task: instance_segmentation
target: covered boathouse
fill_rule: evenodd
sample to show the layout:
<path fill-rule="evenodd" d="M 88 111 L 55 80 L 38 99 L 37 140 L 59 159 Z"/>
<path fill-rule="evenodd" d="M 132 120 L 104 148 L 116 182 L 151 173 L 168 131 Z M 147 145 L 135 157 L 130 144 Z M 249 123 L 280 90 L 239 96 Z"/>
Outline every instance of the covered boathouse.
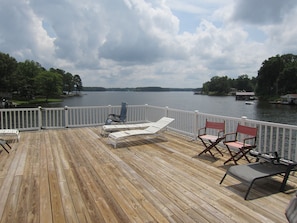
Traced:
<path fill-rule="evenodd" d="M 245 92 L 236 92 L 236 100 L 254 100 L 255 98 L 255 93 L 253 92 L 247 92 L 243 91 Z"/>

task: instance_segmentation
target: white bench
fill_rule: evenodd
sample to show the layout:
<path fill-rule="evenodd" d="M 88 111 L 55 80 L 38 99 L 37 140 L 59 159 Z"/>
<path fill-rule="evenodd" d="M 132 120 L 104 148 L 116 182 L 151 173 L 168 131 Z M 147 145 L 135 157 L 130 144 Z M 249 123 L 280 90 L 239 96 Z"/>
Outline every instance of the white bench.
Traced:
<path fill-rule="evenodd" d="M 17 137 L 17 141 L 19 141 L 20 137 L 20 134 L 18 129 L 0 129 L 0 137 L 3 136 L 15 136 Z"/>

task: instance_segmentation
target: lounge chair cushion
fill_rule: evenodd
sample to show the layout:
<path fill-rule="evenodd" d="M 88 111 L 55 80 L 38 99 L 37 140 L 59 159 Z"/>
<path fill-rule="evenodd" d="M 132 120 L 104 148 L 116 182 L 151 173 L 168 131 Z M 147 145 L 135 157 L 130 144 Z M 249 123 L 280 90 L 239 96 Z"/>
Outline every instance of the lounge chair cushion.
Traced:
<path fill-rule="evenodd" d="M 132 124 L 125 124 L 109 125 L 103 125 L 102 128 L 102 135 L 107 135 L 108 132 L 112 132 L 122 130 L 136 129 L 140 129 L 149 127 L 149 126 L 153 124 L 150 122 L 146 123 L 142 123 Z"/>
<path fill-rule="evenodd" d="M 267 162 L 258 162 L 256 163 L 251 163 L 244 165 L 231 166 L 228 171 L 228 174 L 231 175 L 236 178 L 250 183 L 256 179 L 264 178 L 286 172 L 287 168 L 287 166 L 283 165 L 277 165 Z"/>

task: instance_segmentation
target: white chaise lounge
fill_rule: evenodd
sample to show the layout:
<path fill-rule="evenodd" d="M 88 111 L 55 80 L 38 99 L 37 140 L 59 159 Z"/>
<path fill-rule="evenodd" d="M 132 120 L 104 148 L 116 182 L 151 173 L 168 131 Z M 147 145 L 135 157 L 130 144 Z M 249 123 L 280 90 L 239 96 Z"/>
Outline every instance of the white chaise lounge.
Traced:
<path fill-rule="evenodd" d="M 0 139 L 2 135 L 3 136 L 16 136 L 18 142 L 20 138 L 20 134 L 18 129 L 0 129 Z"/>
<path fill-rule="evenodd" d="M 162 118 L 156 122 L 152 122 L 150 126 L 144 129 L 129 130 L 116 132 L 110 133 L 108 137 L 109 139 L 109 143 L 111 144 L 116 148 L 118 141 L 125 139 L 129 137 L 135 136 L 146 135 L 155 135 L 159 133 L 167 127 L 170 123 L 174 121 L 174 119 L 172 118 L 164 117 Z"/>
<path fill-rule="evenodd" d="M 146 123 L 142 123 L 130 124 L 126 124 L 108 125 L 103 125 L 101 130 L 101 135 L 106 136 L 108 133 L 118 131 L 124 130 L 139 129 L 143 129 L 152 125 L 154 123 L 152 122 L 148 122 Z"/>

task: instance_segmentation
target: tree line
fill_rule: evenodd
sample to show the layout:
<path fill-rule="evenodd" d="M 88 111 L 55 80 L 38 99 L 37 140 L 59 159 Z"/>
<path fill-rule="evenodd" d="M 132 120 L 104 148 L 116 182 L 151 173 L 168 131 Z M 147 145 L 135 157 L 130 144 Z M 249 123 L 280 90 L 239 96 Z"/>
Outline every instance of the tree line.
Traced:
<path fill-rule="evenodd" d="M 203 94 L 214 95 L 227 95 L 231 92 L 235 90 L 240 91 L 246 91 L 251 92 L 249 91 L 254 91 L 256 84 L 256 79 L 255 77 L 249 78 L 247 74 L 243 74 L 245 75 L 241 75 L 236 79 L 232 79 L 226 76 L 220 76 L 222 77 L 216 76 L 212 77 L 211 80 L 203 84 L 202 90 Z"/>
<path fill-rule="evenodd" d="M 1 92 L 9 93 L 13 94 L 15 98 L 26 100 L 30 100 L 38 96 L 44 97 L 47 99 L 50 97 L 57 97 L 64 93 L 65 91 L 68 95 L 71 92 L 76 91 L 77 92 L 82 90 L 82 81 L 79 75 L 77 74 L 74 75 L 61 69 L 55 68 L 51 68 L 47 70 L 38 63 L 32 60 L 27 60 L 23 62 L 19 62 L 14 58 L 7 54 L 0 52 L 0 74 Z"/>
<path fill-rule="evenodd" d="M 293 54 L 286 54 L 282 55 L 277 55 L 267 59 L 262 64 L 258 72 L 258 76 L 250 78 L 245 74 L 240 76 L 236 79 L 232 79 L 225 76 L 220 77 L 216 76 L 212 77 L 210 81 L 204 83 L 202 89 L 203 93 L 211 95 L 226 95 L 230 93 L 234 89 L 238 91 L 254 91 L 257 96 L 261 99 L 267 99 L 276 98 L 286 94 L 293 93 L 297 93 L 297 56 Z"/>

